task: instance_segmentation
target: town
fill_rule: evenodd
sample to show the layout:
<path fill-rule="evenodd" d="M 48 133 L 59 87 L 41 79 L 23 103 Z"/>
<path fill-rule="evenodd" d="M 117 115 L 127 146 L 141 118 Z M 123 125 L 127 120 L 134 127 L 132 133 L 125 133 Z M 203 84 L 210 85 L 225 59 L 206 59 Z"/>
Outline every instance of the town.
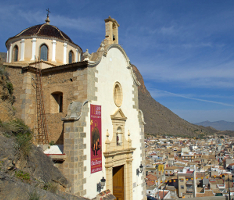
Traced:
<path fill-rule="evenodd" d="M 171 137 L 163 136 L 165 137 L 155 137 L 151 136 L 145 139 L 146 165 L 146 175 L 147 195 L 159 199 L 191 198 L 198 197 L 223 196 L 229 196 L 229 200 L 234 195 L 233 182 L 233 177 L 234 161 L 233 157 L 234 153 L 234 147 L 233 138 L 226 136 L 209 136 L 205 139 Z"/>

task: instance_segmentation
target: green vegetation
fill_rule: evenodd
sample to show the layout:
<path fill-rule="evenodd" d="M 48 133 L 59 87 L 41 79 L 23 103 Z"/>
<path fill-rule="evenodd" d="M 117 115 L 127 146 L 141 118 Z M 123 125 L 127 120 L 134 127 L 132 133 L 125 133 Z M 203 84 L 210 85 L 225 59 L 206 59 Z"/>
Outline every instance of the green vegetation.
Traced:
<path fill-rule="evenodd" d="M 15 176 L 23 181 L 28 181 L 29 182 L 30 181 L 30 177 L 29 173 L 23 172 L 22 170 L 18 170 L 16 171 L 15 172 Z"/>
<path fill-rule="evenodd" d="M 15 141 L 16 143 L 15 148 L 25 157 L 27 157 L 29 153 L 32 146 L 32 137 L 33 135 L 31 131 L 27 125 L 20 119 L 16 119 L 9 122 L 4 122 L 0 121 L 0 131 L 7 137 L 12 137 Z"/>
<path fill-rule="evenodd" d="M 3 161 L 0 161 L 0 170 L 2 170 L 3 165 Z"/>
<path fill-rule="evenodd" d="M 56 193 L 58 189 L 57 185 L 54 183 L 48 182 L 50 183 L 45 183 L 43 189 L 49 191 L 53 193 Z"/>
<path fill-rule="evenodd" d="M 13 86 L 11 82 L 8 82 L 6 83 L 7 87 L 8 90 L 10 95 L 11 94 L 12 95 L 13 94 L 13 90 L 14 90 Z"/>
<path fill-rule="evenodd" d="M 55 143 L 56 142 L 53 141 L 49 142 L 49 145 L 55 145 Z"/>
<path fill-rule="evenodd" d="M 0 75 L 3 76 L 5 76 L 9 81 L 9 74 L 5 69 L 5 65 L 4 67 L 1 63 L 0 65 Z"/>
<path fill-rule="evenodd" d="M 29 200 L 40 200 L 40 197 L 36 190 L 32 191 L 34 192 L 29 193 Z"/>
<path fill-rule="evenodd" d="M 0 95 L 1 99 L 4 101 L 8 100 L 11 104 L 13 104 L 15 100 L 15 97 L 13 95 L 13 89 L 14 91 L 13 85 L 10 81 L 9 77 L 9 73 L 5 70 L 5 65 L 4 67 L 1 63 L 0 66 L 0 84 L 2 88 L 2 91 Z"/>

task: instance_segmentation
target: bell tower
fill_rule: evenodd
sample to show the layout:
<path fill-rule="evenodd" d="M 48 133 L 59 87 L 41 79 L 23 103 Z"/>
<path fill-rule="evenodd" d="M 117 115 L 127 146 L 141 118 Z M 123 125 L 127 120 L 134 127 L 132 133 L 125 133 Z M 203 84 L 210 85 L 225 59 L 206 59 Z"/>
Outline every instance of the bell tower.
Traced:
<path fill-rule="evenodd" d="M 105 44 L 118 44 L 118 29 L 119 25 L 117 21 L 109 16 L 108 18 L 104 20 L 105 22 Z"/>

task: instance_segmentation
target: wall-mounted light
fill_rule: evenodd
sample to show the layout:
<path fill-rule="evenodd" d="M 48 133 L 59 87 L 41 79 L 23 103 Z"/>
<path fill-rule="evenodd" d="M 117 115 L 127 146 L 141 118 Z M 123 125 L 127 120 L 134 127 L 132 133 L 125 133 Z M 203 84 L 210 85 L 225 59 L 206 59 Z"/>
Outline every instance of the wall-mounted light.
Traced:
<path fill-rule="evenodd" d="M 102 190 L 105 185 L 106 179 L 105 180 L 103 176 L 99 183 L 97 183 L 97 190 L 100 194 L 101 190 L 101 188 Z"/>
<path fill-rule="evenodd" d="M 139 167 L 139 170 L 137 167 L 136 171 L 136 175 L 140 176 L 139 175 L 139 173 L 142 173 L 143 171 L 143 167 L 142 163 Z"/>

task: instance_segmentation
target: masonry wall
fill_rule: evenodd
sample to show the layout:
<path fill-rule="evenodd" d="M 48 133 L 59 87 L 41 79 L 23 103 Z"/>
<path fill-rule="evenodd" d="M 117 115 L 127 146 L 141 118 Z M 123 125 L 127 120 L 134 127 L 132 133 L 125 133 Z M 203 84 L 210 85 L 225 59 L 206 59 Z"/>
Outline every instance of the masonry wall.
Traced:
<path fill-rule="evenodd" d="M 87 98 L 87 69 L 74 66 L 75 67 L 65 68 L 61 67 L 60 69 L 51 71 L 51 69 L 42 70 L 42 79 L 41 77 L 44 100 L 44 104 L 47 122 L 48 133 L 49 141 L 53 141 L 57 144 L 63 144 L 63 134 L 64 128 L 61 119 L 66 116 L 67 112 L 68 105 L 73 101 L 85 101 Z M 32 68 L 25 70 L 20 67 L 16 67 L 10 66 L 8 70 L 14 89 L 14 95 L 16 98 L 16 102 L 13 104 L 16 109 L 16 117 L 23 119 L 28 126 L 36 133 L 37 123 L 37 107 L 35 83 L 36 79 L 36 72 Z M 63 95 L 62 112 L 52 112 L 52 108 L 56 105 L 52 105 L 55 103 L 52 94 L 58 92 Z"/>
<path fill-rule="evenodd" d="M 54 72 L 47 71 L 43 72 L 42 81 L 42 85 L 44 93 L 44 97 L 45 109 L 47 119 L 49 138 L 50 141 L 54 141 L 57 144 L 63 144 L 63 134 L 64 128 L 61 119 L 66 116 L 67 112 L 68 105 L 73 101 L 85 101 L 87 98 L 87 68 L 79 68 L 75 67 L 73 68 L 61 70 Z M 54 113 L 52 108 L 57 105 L 53 105 L 56 103 L 53 98 L 53 93 L 58 93 L 58 92 L 63 94 L 62 112 Z"/>
<path fill-rule="evenodd" d="M 35 83 L 33 79 L 35 80 L 35 73 L 31 72 L 24 73 L 21 67 L 13 67 L 9 66 L 6 71 L 8 71 L 10 76 L 9 77 L 11 82 L 12 82 L 14 89 L 13 94 L 15 97 L 15 102 L 13 105 L 16 110 L 16 117 L 21 119 L 25 121 L 25 122 L 31 129 L 35 129 L 36 127 L 36 117 L 35 119 L 36 113 L 36 104 L 35 87 Z"/>

